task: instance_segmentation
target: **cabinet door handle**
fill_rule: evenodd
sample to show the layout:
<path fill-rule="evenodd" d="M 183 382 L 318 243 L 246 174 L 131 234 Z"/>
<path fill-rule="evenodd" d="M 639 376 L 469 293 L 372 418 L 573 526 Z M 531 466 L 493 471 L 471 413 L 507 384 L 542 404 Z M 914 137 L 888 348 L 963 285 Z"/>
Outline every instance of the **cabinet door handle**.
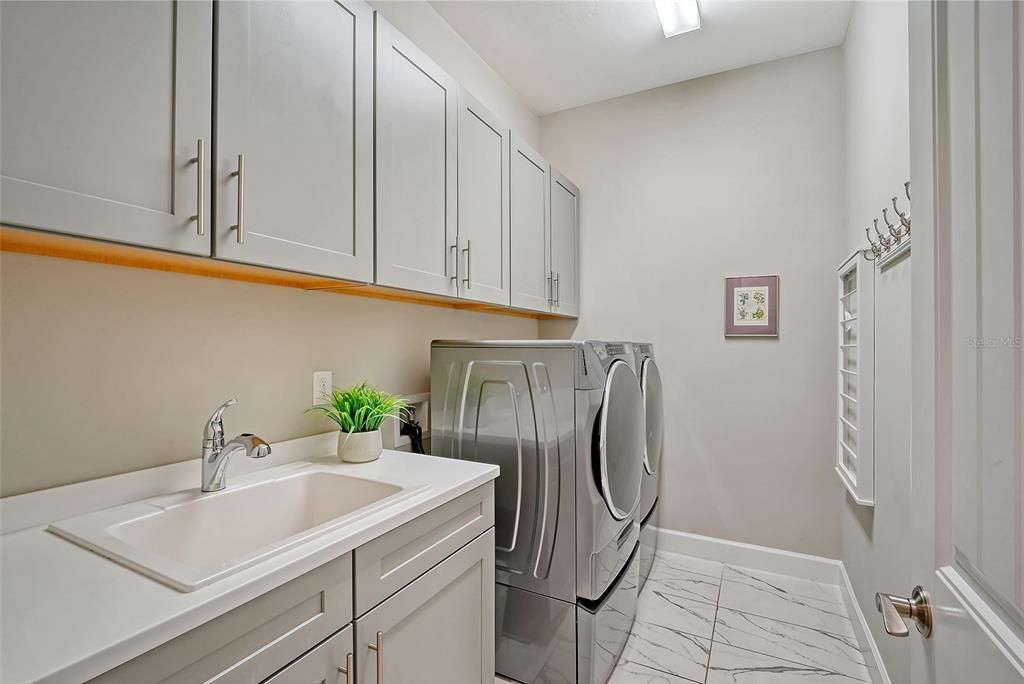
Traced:
<path fill-rule="evenodd" d="M 239 154 L 237 161 L 237 170 L 230 175 L 237 178 L 237 223 L 230 228 L 236 231 L 236 240 L 238 244 L 242 244 L 245 238 L 244 227 L 244 154 Z"/>
<path fill-rule="evenodd" d="M 549 272 L 546 279 L 546 298 L 549 305 L 553 305 L 554 301 L 553 296 L 553 272 Z"/>
<path fill-rule="evenodd" d="M 560 273 L 555 272 L 553 282 L 553 302 L 555 307 L 559 306 L 560 294 L 560 286 L 559 281 Z"/>
<path fill-rule="evenodd" d="M 471 289 L 471 242 L 468 238 L 466 242 L 466 247 L 462 250 L 466 257 L 466 272 L 463 281 L 466 285 L 466 289 Z"/>
<path fill-rule="evenodd" d="M 337 671 L 342 674 L 345 674 L 345 684 L 352 684 L 353 670 L 353 653 L 348 653 L 346 656 L 346 664 L 344 667 L 340 666 L 337 667 Z"/>
<path fill-rule="evenodd" d="M 383 639 L 384 635 L 382 631 L 376 631 L 376 643 L 372 643 L 367 647 L 376 652 L 376 680 L 377 684 L 383 684 Z"/>
<path fill-rule="evenodd" d="M 190 218 L 196 221 L 197 227 L 197 236 L 205 236 L 205 189 L 204 185 L 205 173 L 205 146 L 203 138 L 197 139 L 197 156 L 190 159 L 190 163 L 196 164 L 197 168 L 196 205 L 196 214 Z"/>
<path fill-rule="evenodd" d="M 449 255 L 453 257 L 454 267 L 453 271 L 453 275 L 449 276 L 450 280 L 454 281 L 458 281 L 458 267 L 459 263 L 458 254 L 458 246 L 457 242 L 449 246 Z"/>

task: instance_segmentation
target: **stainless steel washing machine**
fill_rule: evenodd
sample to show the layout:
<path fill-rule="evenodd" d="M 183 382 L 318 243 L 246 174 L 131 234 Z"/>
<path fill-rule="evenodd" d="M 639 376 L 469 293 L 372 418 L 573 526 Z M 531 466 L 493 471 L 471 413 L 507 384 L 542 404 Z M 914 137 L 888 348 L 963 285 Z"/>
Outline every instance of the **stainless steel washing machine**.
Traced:
<path fill-rule="evenodd" d="M 636 513 L 643 475 L 644 427 L 642 391 L 634 370 L 635 354 L 630 344 L 589 341 L 527 341 L 505 342 L 435 341 L 431 349 L 431 451 L 436 455 L 498 464 L 502 470 L 495 484 L 496 590 L 496 667 L 498 674 L 522 682 L 572 682 L 602 684 L 608 679 L 623 648 L 635 615 L 638 585 Z"/>
<path fill-rule="evenodd" d="M 653 345 L 649 343 L 634 343 L 635 367 L 640 380 L 645 410 L 645 433 L 644 467 L 640 501 L 635 518 L 639 524 L 639 586 L 642 590 L 652 568 L 657 547 L 657 520 L 661 463 L 664 446 L 664 422 L 663 391 L 660 373 L 656 364 Z"/>

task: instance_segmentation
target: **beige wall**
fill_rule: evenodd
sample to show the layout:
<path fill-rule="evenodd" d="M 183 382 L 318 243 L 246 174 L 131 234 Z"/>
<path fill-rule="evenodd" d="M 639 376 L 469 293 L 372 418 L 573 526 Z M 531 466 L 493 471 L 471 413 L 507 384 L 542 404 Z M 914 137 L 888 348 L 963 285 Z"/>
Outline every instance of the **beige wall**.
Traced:
<path fill-rule="evenodd" d="M 203 423 L 213 409 L 230 396 L 240 401 L 225 416 L 229 436 L 249 430 L 273 442 L 331 430 L 328 420 L 302 413 L 311 403 L 312 371 L 332 369 L 336 386 L 366 380 L 395 393 L 429 392 L 429 342 L 436 337 L 536 338 L 538 324 L 533 320 L 285 288 L 8 253 L 0 254 L 0 494 L 9 495 L 198 457 Z"/>
<path fill-rule="evenodd" d="M 910 680 L 908 640 L 893 639 L 884 633 L 873 602 L 875 591 L 904 591 L 913 584 L 909 575 L 910 499 L 911 346 L 910 341 L 911 258 L 876 271 L 875 473 L 875 507 L 860 507 L 847 495 L 841 499 L 842 560 L 892 681 Z M 863 230 L 892 196 L 899 193 L 902 207 L 907 205 L 902 194 L 903 182 L 909 179 L 909 126 L 908 7 L 905 1 L 881 3 L 855 2 L 843 50 L 845 94 L 846 200 L 845 250 L 836 261 L 867 244 Z"/>
<path fill-rule="evenodd" d="M 666 450 L 663 467 L 661 525 L 669 528 L 838 558 L 840 484 L 833 471 L 834 429 L 834 271 L 843 240 L 842 63 L 838 48 L 710 76 L 541 118 L 541 151 L 581 187 L 582 255 L 582 310 L 579 324 L 541 323 L 544 335 L 649 340 L 655 344 L 666 392 Z M 723 339 L 724 276 L 780 274 L 780 337 L 776 339 Z"/>

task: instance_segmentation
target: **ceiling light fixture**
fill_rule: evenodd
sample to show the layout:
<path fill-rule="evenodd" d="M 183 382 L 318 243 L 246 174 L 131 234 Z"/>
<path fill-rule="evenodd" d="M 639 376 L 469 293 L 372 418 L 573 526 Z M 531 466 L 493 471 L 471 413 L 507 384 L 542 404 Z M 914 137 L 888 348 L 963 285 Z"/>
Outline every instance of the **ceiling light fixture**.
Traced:
<path fill-rule="evenodd" d="M 656 9 L 666 38 L 696 30 L 701 28 L 701 23 L 697 0 L 655 0 Z"/>

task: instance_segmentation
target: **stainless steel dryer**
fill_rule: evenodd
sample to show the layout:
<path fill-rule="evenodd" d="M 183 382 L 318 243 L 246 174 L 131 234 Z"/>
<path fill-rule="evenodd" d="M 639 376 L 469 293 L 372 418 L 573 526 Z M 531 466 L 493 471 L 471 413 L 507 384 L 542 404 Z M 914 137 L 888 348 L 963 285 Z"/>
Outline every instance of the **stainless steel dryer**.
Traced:
<path fill-rule="evenodd" d="M 655 359 L 653 345 L 649 343 L 634 343 L 636 369 L 640 380 L 645 410 L 645 427 L 644 474 L 641 489 L 641 499 L 635 515 L 640 527 L 639 557 L 639 584 L 642 589 L 652 568 L 657 546 L 656 533 L 661 461 L 664 437 L 663 425 L 664 421 L 663 396 L 661 377 Z"/>
<path fill-rule="evenodd" d="M 603 684 L 608 679 L 623 648 L 635 615 L 638 584 L 636 512 L 643 473 L 644 418 L 641 388 L 633 368 L 635 354 L 628 343 L 553 341 L 490 342 L 434 341 L 431 351 L 431 449 L 435 455 L 494 463 L 502 468 L 495 485 L 496 589 L 496 667 L 498 674 L 522 682 L 573 682 Z"/>

